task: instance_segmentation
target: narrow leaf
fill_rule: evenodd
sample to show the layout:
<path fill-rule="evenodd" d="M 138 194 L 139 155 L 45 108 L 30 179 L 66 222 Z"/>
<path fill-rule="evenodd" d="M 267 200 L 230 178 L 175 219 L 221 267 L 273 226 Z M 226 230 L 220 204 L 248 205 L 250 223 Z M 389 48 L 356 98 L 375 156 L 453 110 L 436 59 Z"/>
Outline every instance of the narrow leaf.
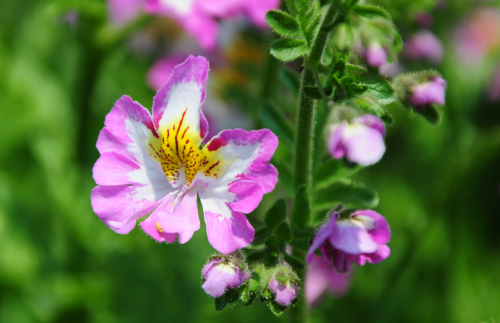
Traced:
<path fill-rule="evenodd" d="M 306 227 L 309 223 L 311 218 L 311 202 L 309 192 L 306 186 L 301 186 L 297 192 L 294 203 L 291 215 L 291 224 L 293 228 L 302 228 Z"/>
<path fill-rule="evenodd" d="M 259 114 L 259 116 L 264 126 L 268 128 L 276 134 L 282 143 L 283 142 L 293 149 L 294 141 L 294 130 L 290 122 L 286 118 L 282 110 L 274 104 L 271 100 L 266 100 L 262 105 Z"/>
<path fill-rule="evenodd" d="M 380 7 L 371 5 L 357 5 L 354 7 L 354 11 L 359 15 L 366 18 L 383 18 L 385 19 L 392 20 L 392 19 L 389 13 Z"/>
<path fill-rule="evenodd" d="M 275 231 L 276 237 L 280 240 L 286 242 L 290 241 L 292 238 L 292 233 L 288 224 L 289 223 L 283 222 L 280 224 L 279 224 Z"/>
<path fill-rule="evenodd" d="M 294 39 L 287 38 L 281 39 L 275 41 L 271 46 L 271 54 L 278 59 L 285 62 L 293 60 L 307 53 L 308 52 L 308 48 L 305 40 L 299 39 Z"/>
<path fill-rule="evenodd" d="M 304 261 L 297 258 L 286 253 L 284 253 L 284 257 L 285 261 L 289 263 L 295 270 L 301 270 L 305 268 L 305 264 Z"/>
<path fill-rule="evenodd" d="M 347 181 L 335 183 L 327 188 L 316 192 L 314 198 L 314 207 L 315 211 L 324 210 L 331 208 L 339 204 L 342 204 L 350 207 L 373 208 L 378 204 L 379 200 L 377 192 L 361 184 L 354 183 L 347 180 Z"/>
<path fill-rule="evenodd" d="M 283 11 L 277 10 L 271 10 L 267 12 L 265 17 L 266 21 L 271 28 L 277 33 L 283 36 L 288 37 L 299 37 L 301 36 L 299 23 L 291 16 Z"/>
<path fill-rule="evenodd" d="M 268 228 L 273 229 L 277 227 L 280 223 L 285 221 L 286 218 L 287 208 L 286 200 L 283 198 L 279 198 L 275 203 L 268 211 L 265 216 L 264 220 Z"/>

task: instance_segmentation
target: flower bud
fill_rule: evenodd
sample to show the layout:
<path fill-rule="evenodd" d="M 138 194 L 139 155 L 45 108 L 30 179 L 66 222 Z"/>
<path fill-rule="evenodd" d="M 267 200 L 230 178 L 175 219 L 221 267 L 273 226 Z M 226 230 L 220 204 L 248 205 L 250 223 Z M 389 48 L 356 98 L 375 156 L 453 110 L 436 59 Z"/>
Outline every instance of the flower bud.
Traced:
<path fill-rule="evenodd" d="M 384 65 L 387 61 L 387 54 L 386 50 L 382 47 L 380 43 L 376 42 L 372 42 L 368 47 L 363 49 L 362 51 L 362 55 L 365 60 L 366 60 L 367 64 L 373 67 L 380 67 Z"/>
<path fill-rule="evenodd" d="M 207 264 L 204 267 L 202 271 L 202 275 L 205 281 L 202 285 L 202 287 L 209 296 L 216 297 L 220 297 L 229 289 L 235 288 L 241 285 L 247 280 L 249 276 L 247 272 L 245 272 L 245 263 L 240 258 L 234 257 L 227 257 L 222 256 L 211 258 Z"/>
<path fill-rule="evenodd" d="M 292 302 L 298 295 L 299 290 L 297 283 L 297 278 L 295 274 L 292 270 L 285 266 L 279 268 L 275 274 L 271 278 L 268 284 L 268 288 L 275 294 L 275 301 L 279 304 L 285 306 L 289 306 Z"/>
<path fill-rule="evenodd" d="M 385 134 L 385 127 L 381 119 L 373 115 L 364 115 L 348 121 L 344 120 L 338 124 L 331 125 L 328 130 L 327 147 L 332 157 L 336 159 L 340 159 L 345 157 L 348 161 L 356 163 L 360 165 L 367 166 L 378 162 L 382 157 L 385 151 L 385 144 L 383 138 Z"/>
<path fill-rule="evenodd" d="M 413 107 L 417 109 L 421 109 L 433 104 L 437 104 L 442 105 L 445 103 L 445 96 L 446 82 L 442 77 L 434 76 L 430 77 L 428 82 L 422 83 L 411 87 L 410 90 L 411 93 L 407 100 Z"/>

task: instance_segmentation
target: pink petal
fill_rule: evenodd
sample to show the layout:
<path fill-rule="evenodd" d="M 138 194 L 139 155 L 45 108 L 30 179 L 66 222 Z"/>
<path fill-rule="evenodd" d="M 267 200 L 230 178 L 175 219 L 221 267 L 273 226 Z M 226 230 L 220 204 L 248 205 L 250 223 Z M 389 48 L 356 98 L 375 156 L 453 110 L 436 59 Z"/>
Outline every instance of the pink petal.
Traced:
<path fill-rule="evenodd" d="M 110 18 L 111 22 L 120 25 L 128 23 L 132 21 L 139 15 L 140 15 L 143 9 L 143 0 L 107 0 L 107 5 Z"/>
<path fill-rule="evenodd" d="M 129 184 L 138 183 L 133 181 L 133 178 L 127 175 L 141 168 L 141 166 L 134 161 L 116 152 L 108 152 L 103 154 L 102 154 L 93 167 L 93 177 L 97 184 L 102 185 L 112 185 Z"/>
<path fill-rule="evenodd" d="M 241 12 L 245 2 L 247 2 L 243 0 L 201 0 L 203 1 L 198 1 L 197 5 L 200 10 L 206 13 L 211 16 L 221 17 L 223 18 L 227 18 L 231 17 L 239 12 Z"/>
<path fill-rule="evenodd" d="M 333 233 L 330 237 L 330 242 L 336 249 L 355 255 L 375 252 L 378 248 L 377 244 L 362 225 L 358 224 L 351 220 L 337 220 Z"/>
<path fill-rule="evenodd" d="M 366 262 L 367 261 L 374 264 L 378 263 L 384 260 L 389 257 L 390 253 L 390 249 L 387 245 L 381 244 L 380 244 L 378 248 L 378 250 L 373 253 L 367 254 L 357 255 L 355 259 L 355 262 L 359 265 L 363 266 Z"/>
<path fill-rule="evenodd" d="M 175 67 L 180 64 L 184 62 L 188 56 L 187 54 L 175 54 L 164 57 L 159 60 L 155 62 L 148 72 L 147 77 L 147 82 L 150 87 L 156 91 L 160 89 L 170 78 L 172 74 Z"/>
<path fill-rule="evenodd" d="M 345 135 L 342 142 L 343 146 L 345 149 L 347 159 L 360 165 L 365 166 L 372 165 L 380 160 L 385 152 L 385 144 L 382 136 L 378 130 L 363 126 L 363 130 L 358 131 L 353 135 Z"/>
<path fill-rule="evenodd" d="M 335 228 L 335 223 L 339 213 L 333 213 L 330 219 L 319 228 L 309 249 L 307 256 L 307 262 L 310 263 L 312 262 L 315 250 L 319 248 L 324 242 L 328 240 L 331 235 L 332 235 Z"/>
<path fill-rule="evenodd" d="M 385 136 L 385 132 L 386 132 L 385 126 L 382 120 L 378 117 L 374 115 L 366 114 L 361 116 L 360 116 L 353 119 L 352 123 L 358 124 L 362 124 L 366 126 L 376 130 L 383 136 Z"/>
<path fill-rule="evenodd" d="M 161 201 L 154 199 L 152 195 L 143 194 L 142 190 L 147 190 L 147 187 L 138 185 L 130 186 L 109 186 L 99 185 L 92 190 L 91 197 L 91 204 L 94 211 L 106 225 L 119 234 L 127 234 L 134 228 L 137 219 L 153 211 Z"/>
<path fill-rule="evenodd" d="M 374 220 L 373 223 L 373 228 L 369 228 L 368 232 L 374 241 L 379 244 L 385 244 L 389 242 L 391 237 L 391 233 L 389 225 L 387 221 L 383 216 L 376 212 L 372 210 L 359 210 L 352 214 L 353 218 L 357 216 L 365 216 L 370 218 Z"/>
<path fill-rule="evenodd" d="M 190 240 L 195 231 L 199 230 L 200 226 L 197 204 L 197 194 L 196 189 L 190 189 L 181 200 L 179 205 L 175 205 L 173 204 L 175 200 L 173 196 L 168 196 L 158 208 L 154 212 L 151 216 L 154 216 L 151 222 L 156 219 L 164 233 L 179 234 L 179 243 L 183 244 Z M 144 227 L 142 228 L 149 233 Z"/>
<path fill-rule="evenodd" d="M 208 239 L 211 245 L 221 253 L 228 254 L 234 251 L 248 246 L 253 241 L 254 237 L 255 231 L 244 215 L 238 212 L 232 212 L 231 216 L 227 217 L 226 215 L 214 213 L 206 210 L 206 200 L 202 199 L 200 194 L 200 196 L 204 209 L 205 219 L 207 230 Z"/>
<path fill-rule="evenodd" d="M 159 223 L 159 212 L 153 212 L 148 218 L 140 223 L 141 228 L 149 235 L 153 238 L 158 241 L 163 242 L 173 243 L 177 239 L 178 235 L 177 233 L 170 233 L 164 232 Z"/>
<path fill-rule="evenodd" d="M 171 77 L 167 82 L 158 92 L 154 98 L 153 109 L 153 118 L 156 129 L 164 136 L 167 137 L 166 128 L 173 122 L 177 122 L 182 119 L 185 128 L 189 126 L 190 130 L 200 134 L 199 143 L 203 140 L 201 133 L 202 125 L 206 125 L 206 120 L 200 118 L 201 114 L 200 109 L 205 97 L 205 86 L 208 75 L 208 61 L 203 57 L 199 57 L 189 56 L 185 62 L 175 67 Z"/>
<path fill-rule="evenodd" d="M 342 145 L 342 139 L 344 135 L 345 129 L 346 131 L 348 125 L 346 121 L 345 121 L 337 125 L 330 127 L 328 134 L 328 138 L 327 147 L 329 152 L 332 157 L 336 159 L 340 159 L 344 157 L 345 153 L 345 149 Z"/>
<path fill-rule="evenodd" d="M 229 192 L 236 196 L 236 200 L 229 204 L 230 208 L 234 211 L 245 213 L 249 213 L 253 211 L 260 203 L 263 197 L 263 193 L 260 184 L 252 181 L 241 180 L 235 182 L 229 186 Z"/>
<path fill-rule="evenodd" d="M 268 26 L 265 20 L 265 16 L 267 12 L 272 9 L 278 9 L 280 1 L 278 0 L 254 0 L 250 1 L 245 1 L 245 9 L 250 19 L 256 26 L 264 28 Z"/>

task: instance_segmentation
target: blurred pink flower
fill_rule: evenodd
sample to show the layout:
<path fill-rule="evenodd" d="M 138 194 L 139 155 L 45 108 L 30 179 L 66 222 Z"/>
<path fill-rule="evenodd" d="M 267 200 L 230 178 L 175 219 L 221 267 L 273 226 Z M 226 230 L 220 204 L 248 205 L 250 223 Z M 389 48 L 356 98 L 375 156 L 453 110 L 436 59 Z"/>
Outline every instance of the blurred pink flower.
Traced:
<path fill-rule="evenodd" d="M 334 297 L 338 298 L 343 296 L 348 292 L 352 275 L 351 273 L 345 274 L 339 274 L 332 268 L 319 256 L 313 255 L 311 263 L 308 267 L 305 282 L 305 295 L 309 306 L 314 306 L 318 304 L 323 294 L 328 293 Z"/>
<path fill-rule="evenodd" d="M 387 61 L 387 53 L 385 49 L 378 43 L 373 43 L 368 46 L 369 47 L 361 49 L 361 54 L 367 63 L 369 65 L 373 67 L 380 67 L 384 65 Z"/>
<path fill-rule="evenodd" d="M 214 50 L 216 46 L 218 30 L 217 18 L 230 18 L 241 14 L 247 16 L 252 23 L 260 27 L 266 27 L 265 18 L 265 14 L 268 10 L 277 8 L 279 4 L 279 0 L 187 0 L 146 0 L 146 12 L 151 14 L 164 15 L 174 19 L 189 33 L 194 36 L 203 48 L 209 50 Z"/>
<path fill-rule="evenodd" d="M 427 30 L 422 30 L 413 35 L 409 39 L 405 44 L 404 50 L 404 54 L 409 58 L 415 60 L 424 59 L 437 64 L 441 62 L 443 55 L 443 46 L 441 41 L 434 34 Z"/>
<path fill-rule="evenodd" d="M 423 83 L 417 85 L 410 88 L 411 94 L 407 100 L 413 107 L 417 108 L 423 108 L 429 105 L 435 104 L 444 105 L 445 101 L 445 92 L 447 84 L 443 78 L 439 77 L 431 77 L 428 82 Z"/>
<path fill-rule="evenodd" d="M 454 36 L 454 41 L 457 52 L 458 58 L 463 61 L 468 63 L 481 61 L 484 56 L 492 52 L 500 47 L 500 10 L 496 8 L 480 8 L 471 13 L 469 17 L 456 29 Z"/>
<path fill-rule="evenodd" d="M 134 20 L 138 16 L 143 12 L 144 0 L 107 0 L 108 11 L 111 23 L 121 25 L 128 23 Z"/>

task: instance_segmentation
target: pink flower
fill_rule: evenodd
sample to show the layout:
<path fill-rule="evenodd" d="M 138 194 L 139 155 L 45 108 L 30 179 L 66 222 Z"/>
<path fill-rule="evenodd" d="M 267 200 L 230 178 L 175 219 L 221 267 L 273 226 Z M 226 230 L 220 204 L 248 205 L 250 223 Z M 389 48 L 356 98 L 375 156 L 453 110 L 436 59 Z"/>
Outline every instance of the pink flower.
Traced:
<path fill-rule="evenodd" d="M 443 55 L 443 46 L 441 42 L 434 34 L 426 30 L 424 30 L 417 33 L 410 38 L 405 44 L 404 52 L 409 59 L 417 60 L 421 59 L 430 61 L 437 64 L 441 62 Z"/>
<path fill-rule="evenodd" d="M 268 10 L 277 8 L 279 4 L 279 0 L 255 0 L 251 1 L 239 0 L 146 0 L 146 12 L 153 14 L 166 15 L 176 20 L 186 31 L 194 36 L 203 48 L 210 50 L 215 49 L 216 45 L 218 31 L 217 18 L 229 18 L 241 14 L 246 15 L 256 25 L 260 27 L 267 27 L 265 20 L 265 15 Z"/>
<path fill-rule="evenodd" d="M 351 278 L 351 273 L 345 274 L 339 274 L 329 267 L 327 263 L 319 256 L 313 255 L 311 263 L 308 268 L 305 280 L 305 296 L 309 306 L 314 306 L 318 304 L 323 294 L 328 293 L 335 297 L 342 297 L 348 292 Z"/>
<path fill-rule="evenodd" d="M 417 108 L 424 108 L 429 105 L 436 104 L 443 105 L 445 102 L 445 91 L 447 86 L 446 82 L 442 77 L 430 77 L 428 82 L 416 85 L 410 88 L 411 94 L 407 100 L 413 107 Z"/>
<path fill-rule="evenodd" d="M 277 279 L 276 275 L 271 278 L 268 284 L 268 288 L 275 294 L 275 301 L 279 304 L 285 306 L 289 306 L 292 302 L 298 295 L 298 286 L 294 281 L 286 279 L 284 280 Z"/>
<path fill-rule="evenodd" d="M 385 151 L 385 144 L 383 138 L 385 134 L 385 127 L 381 119 L 373 115 L 364 115 L 354 119 L 350 122 L 346 121 L 330 126 L 328 133 L 328 140 L 327 144 L 329 152 L 333 158 L 338 159 L 345 157 L 350 161 L 361 165 L 366 166 L 376 163 L 381 159 Z"/>
<path fill-rule="evenodd" d="M 173 54 L 175 55 L 166 56 L 155 62 L 148 72 L 146 79 L 149 86 L 156 91 L 160 89 L 170 78 L 175 67 L 180 64 L 184 62 L 189 55 L 185 54 Z"/>
<path fill-rule="evenodd" d="M 315 249 L 320 248 L 324 260 L 339 273 L 346 273 L 351 271 L 353 262 L 361 266 L 368 262 L 373 263 L 377 263 L 387 258 L 390 254 L 390 249 L 386 244 L 390 241 L 391 233 L 388 223 L 384 217 L 375 211 L 369 210 L 360 210 L 355 212 L 346 219 L 340 218 L 339 213 L 333 213 L 329 221 L 319 228 L 307 255 L 307 262 L 312 263 Z"/>
<path fill-rule="evenodd" d="M 366 60 L 367 64 L 373 67 L 380 67 L 384 65 L 387 61 L 387 53 L 385 49 L 378 43 L 377 44 L 376 42 L 371 44 L 366 48 L 362 50 L 362 55 L 365 60 Z"/>
<path fill-rule="evenodd" d="M 141 223 L 142 229 L 156 240 L 172 242 L 178 237 L 179 243 L 186 243 L 200 227 L 197 206 L 197 195 L 203 207 L 209 243 L 221 253 L 229 253 L 249 245 L 254 237 L 254 230 L 244 215 L 254 210 L 260 202 L 263 195 L 273 190 L 277 181 L 277 171 L 269 162 L 277 146 L 278 139 L 270 130 L 247 131 L 240 129 L 222 131 L 204 146 L 199 148 L 208 131 L 208 124 L 200 109 L 205 97 L 204 89 L 208 74 L 208 63 L 205 58 L 190 56 L 184 63 L 177 66 L 168 82 L 159 90 L 154 99 L 151 117 L 149 111 L 126 95 L 119 99 L 105 120 L 105 125 L 100 134 L 96 145 L 101 155 L 94 167 L 93 175 L 98 186 L 93 189 L 91 196 L 93 210 L 108 227 L 121 234 L 127 234 L 133 229 L 138 219 L 150 213 L 149 217 Z"/>
<path fill-rule="evenodd" d="M 229 260 L 219 257 L 210 260 L 204 267 L 202 271 L 202 275 L 205 281 L 202 285 L 202 287 L 208 295 L 215 297 L 219 297 L 223 295 L 227 289 L 235 288 L 243 284 L 248 279 L 249 275 L 244 270 L 244 264 L 237 258 Z"/>
<path fill-rule="evenodd" d="M 107 5 L 111 23 L 122 25 L 128 23 L 132 21 L 140 15 L 143 10 L 144 0 L 107 0 Z"/>

